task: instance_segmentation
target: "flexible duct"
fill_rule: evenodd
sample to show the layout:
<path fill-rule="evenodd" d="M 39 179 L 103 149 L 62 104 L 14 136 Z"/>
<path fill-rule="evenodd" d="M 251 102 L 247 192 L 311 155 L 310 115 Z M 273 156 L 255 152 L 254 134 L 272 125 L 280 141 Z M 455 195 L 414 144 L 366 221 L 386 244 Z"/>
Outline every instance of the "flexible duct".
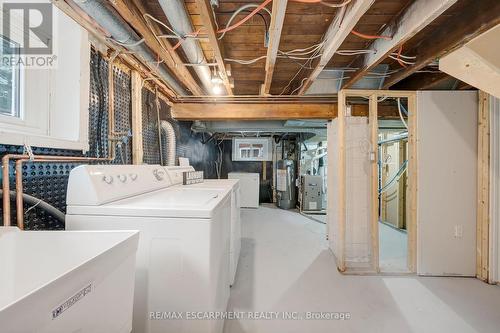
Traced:
<path fill-rule="evenodd" d="M 165 165 L 170 166 L 175 166 L 176 148 L 176 140 L 175 131 L 171 123 L 167 121 L 163 120 L 160 124 L 162 135 L 165 140 L 166 144 L 162 146 L 162 152 L 161 152 L 164 157 L 163 161 Z"/>
<path fill-rule="evenodd" d="M 25 203 L 33 206 L 31 207 L 36 207 L 45 211 L 52 216 L 58 220 L 59 222 L 64 223 L 65 221 L 65 214 L 53 206 L 46 202 L 42 200 L 24 193 L 22 195 Z M 11 200 L 16 200 L 16 191 L 10 191 L 9 194 Z M 3 196 L 3 190 L 0 190 L 0 196 Z"/>
<path fill-rule="evenodd" d="M 193 33 L 194 29 L 184 6 L 184 2 L 180 0 L 159 0 L 160 5 L 171 26 L 179 35 L 184 36 Z M 198 40 L 190 38 L 186 38 L 182 43 L 181 46 L 189 62 L 194 64 L 207 63 L 200 44 Z M 208 66 L 194 66 L 193 68 L 209 94 L 212 90 L 211 73 Z"/>
<path fill-rule="evenodd" d="M 127 22 L 123 20 L 116 10 L 108 5 L 106 0 L 73 0 L 77 5 L 111 35 L 112 38 L 128 50 L 142 57 L 145 62 L 150 65 L 157 62 L 156 58 L 142 40 L 128 24 Z M 162 64 L 155 66 L 160 77 L 172 89 L 179 95 L 188 95 L 188 91 L 182 87 L 172 75 Z"/>

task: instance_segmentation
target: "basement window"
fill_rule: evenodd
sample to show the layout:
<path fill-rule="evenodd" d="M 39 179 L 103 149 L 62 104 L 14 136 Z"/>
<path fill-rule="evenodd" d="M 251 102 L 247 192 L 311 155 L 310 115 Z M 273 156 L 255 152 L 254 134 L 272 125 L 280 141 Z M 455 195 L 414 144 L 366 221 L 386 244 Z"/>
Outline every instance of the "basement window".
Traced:
<path fill-rule="evenodd" d="M 78 150 L 88 151 L 88 116 L 90 75 L 89 71 L 90 53 L 90 44 L 87 32 L 69 17 L 53 5 L 53 53 L 46 56 L 57 61 L 52 65 L 40 66 L 39 60 L 31 61 L 25 59 L 45 59 L 43 55 L 24 53 L 19 47 L 23 42 L 24 31 L 23 20 L 14 15 L 11 16 L 11 36 L 0 35 L 0 87 L 0 144 L 19 145 L 26 145 L 37 147 Z M 9 63 L 4 59 L 18 59 Z M 39 67 L 32 64 L 36 63 Z"/>
<path fill-rule="evenodd" d="M 0 115 L 20 118 L 20 66 L 11 67 L 0 65 Z M 9 40 L 5 37 L 0 35 L 1 50 L 0 57 L 7 53 L 7 45 L 12 49 L 18 49 L 18 44 Z M 10 56 L 18 57 L 19 53 L 15 55 L 10 54 Z"/>

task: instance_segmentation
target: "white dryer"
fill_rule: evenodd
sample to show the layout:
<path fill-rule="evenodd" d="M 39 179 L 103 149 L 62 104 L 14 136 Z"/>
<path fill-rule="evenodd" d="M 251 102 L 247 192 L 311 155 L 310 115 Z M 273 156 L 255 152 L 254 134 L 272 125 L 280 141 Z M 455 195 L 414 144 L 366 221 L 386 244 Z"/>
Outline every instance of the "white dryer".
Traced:
<path fill-rule="evenodd" d="M 95 165 L 76 167 L 70 174 L 67 197 L 66 230 L 140 230 L 134 302 L 133 333 L 203 333 L 222 333 L 223 320 L 197 320 L 194 316 L 226 311 L 229 294 L 229 243 L 230 195 L 221 190 L 205 189 L 189 190 L 171 186 L 169 177 L 161 166 Z"/>
<path fill-rule="evenodd" d="M 241 215 L 240 190 L 239 179 L 205 179 L 202 183 L 187 185 L 182 185 L 183 181 L 183 172 L 195 170 L 192 166 L 169 166 L 164 168 L 173 184 L 186 189 L 197 189 L 201 188 L 210 189 L 220 189 L 231 193 L 231 212 L 230 235 L 230 247 L 229 251 L 230 263 L 230 285 L 234 284 L 237 267 L 240 255 L 241 245 Z"/>

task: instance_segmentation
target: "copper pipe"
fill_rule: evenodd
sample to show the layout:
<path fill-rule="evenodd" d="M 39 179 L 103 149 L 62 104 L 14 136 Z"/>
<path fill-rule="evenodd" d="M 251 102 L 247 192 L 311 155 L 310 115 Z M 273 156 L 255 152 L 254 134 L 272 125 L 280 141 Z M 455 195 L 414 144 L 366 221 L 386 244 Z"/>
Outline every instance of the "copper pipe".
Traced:
<path fill-rule="evenodd" d="M 22 167 L 23 159 L 16 160 L 15 169 L 16 192 L 16 215 L 17 225 L 19 229 L 24 230 L 24 211 L 22 193 L 23 195 L 22 172 Z M 4 197 L 6 196 L 8 197 L 5 193 L 9 193 L 4 191 Z"/>
<path fill-rule="evenodd" d="M 41 156 L 37 156 L 34 160 L 26 159 L 17 159 L 15 168 L 16 172 L 15 178 L 16 182 L 16 213 L 17 225 L 22 231 L 24 228 L 24 210 L 23 187 L 22 182 L 23 178 L 23 174 L 22 167 L 23 163 L 33 161 L 33 162 L 56 163 L 63 161 L 64 162 L 81 162 L 85 160 L 88 161 L 99 161 L 110 160 L 107 158 L 94 158 L 76 157 L 72 157 L 64 156 L 64 160 L 49 158 L 45 158 L 51 156 L 46 156 L 42 158 Z"/>
<path fill-rule="evenodd" d="M 42 155 L 37 155 L 31 160 L 37 162 L 85 162 L 101 162 L 110 161 L 114 160 L 114 156 L 103 158 L 81 157 L 62 156 Z M 2 175 L 2 186 L 4 193 L 10 193 L 9 172 L 9 162 L 12 158 L 12 160 L 24 160 L 22 161 L 30 160 L 30 155 L 8 154 L 2 157 L 2 168 L 3 166 Z M 11 213 L 10 203 L 10 199 L 8 195 L 3 195 L 3 222 L 4 226 L 11 226 L 10 212 Z M 16 183 L 16 189 L 17 187 L 17 181 Z M 16 180 L 18 179 L 16 176 Z M 21 173 L 22 176 L 22 170 Z M 21 198 L 22 201 L 22 195 Z"/>
<path fill-rule="evenodd" d="M 16 216 L 18 220 L 18 225 L 23 226 L 24 215 L 22 192 L 22 163 L 27 160 L 30 160 L 30 156 L 25 154 L 7 154 L 2 157 L 2 187 L 4 195 L 3 198 L 3 226 L 10 226 L 11 222 L 10 213 L 11 215 L 10 198 L 8 193 L 10 193 L 9 172 L 9 164 L 10 160 L 18 160 L 16 163 Z M 31 161 L 42 162 L 77 162 L 81 161 L 92 162 L 106 162 L 113 161 L 116 156 L 116 152 L 114 140 L 121 133 L 115 133 L 114 100 L 114 87 L 113 74 L 114 62 L 117 56 L 113 56 L 109 62 L 108 72 L 109 94 L 108 115 L 109 113 L 108 126 L 109 132 L 108 139 L 109 157 L 98 158 L 88 157 L 57 156 L 49 155 L 34 155 Z"/>

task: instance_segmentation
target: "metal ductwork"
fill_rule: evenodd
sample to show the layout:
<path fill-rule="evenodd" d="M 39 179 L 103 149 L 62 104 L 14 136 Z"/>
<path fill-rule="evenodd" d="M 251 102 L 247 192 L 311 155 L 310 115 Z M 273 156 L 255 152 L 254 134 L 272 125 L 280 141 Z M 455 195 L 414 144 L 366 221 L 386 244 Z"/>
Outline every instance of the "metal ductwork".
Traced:
<path fill-rule="evenodd" d="M 163 119 L 160 123 L 161 132 L 162 138 L 165 143 L 162 148 L 162 152 L 161 153 L 163 157 L 163 165 L 170 166 L 174 166 L 176 161 L 176 140 L 175 131 L 171 123 Z"/>
<path fill-rule="evenodd" d="M 108 5 L 106 0 L 73 0 L 77 5 L 111 35 L 112 38 L 128 50 L 138 55 L 148 64 L 153 64 L 157 62 L 156 58 L 137 34 L 128 24 L 116 11 L 116 10 Z M 157 68 L 158 76 L 173 90 L 180 95 L 188 95 L 189 93 L 185 88 L 181 86 L 173 75 L 161 64 Z M 155 68 L 157 66 L 150 66 Z"/>
<path fill-rule="evenodd" d="M 186 11 L 183 1 L 179 0 L 159 0 L 160 5 L 171 26 L 176 33 L 183 36 L 193 33 L 194 29 L 191 23 L 191 21 Z M 195 64 L 206 63 L 206 60 L 200 44 L 198 40 L 190 38 L 186 38 L 181 45 L 181 47 L 190 63 Z M 211 94 L 213 85 L 211 81 L 211 72 L 209 66 L 194 66 L 193 68 L 203 84 L 208 94 Z"/>

